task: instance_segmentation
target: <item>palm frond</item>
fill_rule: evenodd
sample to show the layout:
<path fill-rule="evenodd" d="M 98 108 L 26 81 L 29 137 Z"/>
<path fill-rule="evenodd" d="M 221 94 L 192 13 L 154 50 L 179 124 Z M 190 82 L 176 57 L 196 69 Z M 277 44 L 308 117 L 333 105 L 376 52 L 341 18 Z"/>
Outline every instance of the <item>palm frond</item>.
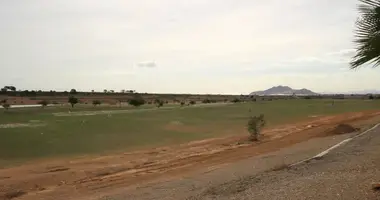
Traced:
<path fill-rule="evenodd" d="M 357 46 L 356 54 L 353 58 L 350 64 L 352 69 L 356 68 L 366 63 L 374 63 L 373 67 L 376 67 L 380 65 L 380 0 L 360 0 L 361 4 L 357 7 L 361 16 L 358 19 L 356 23 L 355 39 L 354 41 Z"/>

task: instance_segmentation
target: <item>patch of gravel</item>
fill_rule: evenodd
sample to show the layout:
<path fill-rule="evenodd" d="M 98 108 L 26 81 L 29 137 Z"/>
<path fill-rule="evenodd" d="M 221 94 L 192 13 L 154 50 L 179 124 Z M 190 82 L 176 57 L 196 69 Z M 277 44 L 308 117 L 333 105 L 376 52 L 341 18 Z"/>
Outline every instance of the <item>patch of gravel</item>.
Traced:
<path fill-rule="evenodd" d="M 343 140 L 353 136 L 353 134 L 344 134 L 331 137 L 315 138 L 278 151 L 227 164 L 208 167 L 177 178 L 172 178 L 168 177 L 169 180 L 160 182 L 154 182 L 134 187 L 123 188 L 123 190 L 114 193 L 111 197 L 116 200 L 134 199 L 145 200 L 153 200 L 157 199 L 164 200 L 201 199 L 240 199 L 234 197 L 240 195 L 255 185 L 260 183 L 267 179 L 267 174 L 280 173 L 284 171 L 291 171 L 288 166 L 289 165 L 313 156 Z M 271 185 L 270 180 L 268 185 Z M 247 198 L 250 199 L 257 199 L 255 198 Z"/>
<path fill-rule="evenodd" d="M 231 199 L 247 200 L 256 199 L 260 200 L 283 199 L 300 199 L 304 200 L 308 199 L 333 200 L 340 199 L 344 200 L 369 199 L 380 199 L 380 193 L 373 190 L 372 184 L 380 181 L 380 159 L 379 155 L 380 149 L 380 127 L 370 134 L 360 137 L 328 154 L 320 160 L 315 160 L 292 167 L 251 176 L 246 176 L 237 180 L 230 181 L 223 184 L 211 187 L 205 190 L 200 194 L 187 199 L 205 200 L 212 199 L 224 200 Z"/>

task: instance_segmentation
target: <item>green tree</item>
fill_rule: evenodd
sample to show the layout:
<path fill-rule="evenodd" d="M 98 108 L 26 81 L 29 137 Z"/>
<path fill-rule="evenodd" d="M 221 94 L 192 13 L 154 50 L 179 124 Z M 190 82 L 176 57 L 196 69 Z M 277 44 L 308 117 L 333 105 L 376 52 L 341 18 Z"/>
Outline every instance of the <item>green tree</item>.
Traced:
<path fill-rule="evenodd" d="M 71 89 L 70 92 L 70 94 L 77 94 L 77 93 L 76 89 Z"/>
<path fill-rule="evenodd" d="M 369 62 L 374 63 L 373 67 L 376 67 L 380 65 L 380 0 L 359 0 L 361 3 L 358 8 L 360 15 L 356 23 L 355 39 L 354 41 L 357 45 L 356 49 L 356 53 L 352 59 L 351 64 L 352 69 L 356 68 L 364 64 Z"/>
<path fill-rule="evenodd" d="M 68 98 L 68 102 L 71 104 L 72 108 L 73 108 L 75 104 L 79 103 L 79 99 L 73 96 L 71 96 Z"/>
<path fill-rule="evenodd" d="M 14 86 L 6 86 L 4 87 L 7 91 L 8 90 L 15 92 L 16 91 L 16 87 Z"/>

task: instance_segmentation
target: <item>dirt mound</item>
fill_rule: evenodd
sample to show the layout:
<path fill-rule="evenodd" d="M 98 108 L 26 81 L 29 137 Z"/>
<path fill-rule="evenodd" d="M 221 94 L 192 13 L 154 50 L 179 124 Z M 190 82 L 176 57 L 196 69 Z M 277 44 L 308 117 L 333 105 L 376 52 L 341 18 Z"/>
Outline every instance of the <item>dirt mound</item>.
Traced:
<path fill-rule="evenodd" d="M 340 124 L 328 132 L 328 135 L 335 135 L 351 133 L 360 130 L 357 128 L 355 128 L 350 125 L 346 124 Z"/>

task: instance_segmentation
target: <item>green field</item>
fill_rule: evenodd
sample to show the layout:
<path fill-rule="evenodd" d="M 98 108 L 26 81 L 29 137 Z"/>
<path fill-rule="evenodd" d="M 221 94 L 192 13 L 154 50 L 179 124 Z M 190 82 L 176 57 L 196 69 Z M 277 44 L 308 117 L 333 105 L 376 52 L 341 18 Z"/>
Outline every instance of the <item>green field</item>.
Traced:
<path fill-rule="evenodd" d="M 368 110 L 375 110 L 380 108 L 380 101 L 356 100 L 335 100 L 335 105 L 331 106 L 332 100 L 278 100 L 272 101 L 230 104 L 223 105 L 219 104 L 207 106 L 197 105 L 182 108 L 178 105 L 166 105 L 162 108 L 158 109 L 146 106 L 139 108 L 121 108 L 104 106 L 99 108 L 83 107 L 74 108 L 70 114 L 68 111 L 69 107 L 25 108 L 11 108 L 7 113 L 0 109 L 0 165 L 39 158 L 91 154 L 103 154 L 115 151 L 125 151 L 140 148 L 184 142 L 192 140 L 236 134 L 245 134 L 245 127 L 250 108 L 253 114 L 264 113 L 269 126 L 296 121 L 311 115 L 330 114 Z M 69 116 L 57 116 L 57 113 L 62 113 Z"/>

